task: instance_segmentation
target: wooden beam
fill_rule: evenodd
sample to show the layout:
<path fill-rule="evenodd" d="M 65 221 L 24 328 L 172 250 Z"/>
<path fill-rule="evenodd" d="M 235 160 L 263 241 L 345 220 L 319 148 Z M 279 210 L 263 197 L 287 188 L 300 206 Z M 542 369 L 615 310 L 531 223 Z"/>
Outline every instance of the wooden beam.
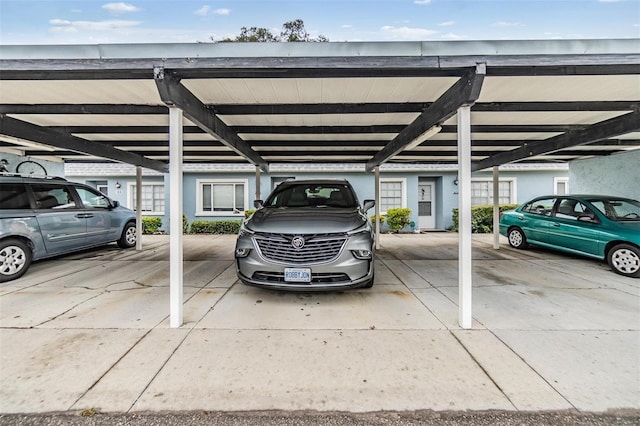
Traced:
<path fill-rule="evenodd" d="M 130 152 L 120 150 L 108 145 L 83 139 L 64 132 L 39 126 L 0 114 L 0 134 L 38 143 L 62 149 L 99 157 L 114 160 L 125 163 L 143 167 L 165 173 L 167 170 L 167 165 L 163 162 L 152 160 Z"/>
<path fill-rule="evenodd" d="M 211 109 L 204 104 L 172 75 L 164 72 L 164 68 L 154 68 L 154 78 L 162 101 L 169 106 L 175 106 L 181 109 L 186 117 L 200 128 L 214 137 L 219 141 L 255 165 L 260 167 L 263 171 L 268 172 L 268 166 L 267 162 L 231 129 L 221 120 L 215 115 Z"/>
<path fill-rule="evenodd" d="M 567 148 L 583 145 L 611 138 L 632 132 L 640 131 L 640 112 L 636 111 L 628 114 L 603 121 L 581 129 L 570 130 L 562 134 L 545 140 L 527 144 L 513 150 L 496 154 L 490 157 L 472 164 L 472 171 L 476 171 L 486 169 L 491 167 L 557 151 Z M 583 153 L 587 156 L 587 150 Z"/>
<path fill-rule="evenodd" d="M 370 172 L 377 166 L 385 162 L 402 151 L 422 134 L 434 126 L 442 123 L 455 114 L 459 107 L 466 105 L 471 105 L 478 99 L 486 71 L 486 64 L 477 64 L 476 68 L 469 72 L 452 86 L 434 102 L 417 118 L 371 159 L 367 162 L 366 171 Z"/>

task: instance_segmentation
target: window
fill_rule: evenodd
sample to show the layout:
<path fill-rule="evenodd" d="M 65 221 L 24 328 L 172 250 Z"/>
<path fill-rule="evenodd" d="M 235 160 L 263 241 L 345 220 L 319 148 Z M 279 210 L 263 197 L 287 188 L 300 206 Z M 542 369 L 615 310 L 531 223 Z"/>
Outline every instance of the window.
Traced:
<path fill-rule="evenodd" d="M 9 209 L 29 209 L 30 206 L 26 191 L 25 185 L 21 183 L 3 183 L 0 187 L 0 210 Z"/>
<path fill-rule="evenodd" d="M 197 215 L 216 216 L 243 215 L 248 203 L 248 184 L 246 180 L 229 181 L 215 180 L 197 180 Z"/>
<path fill-rule="evenodd" d="M 35 199 L 37 209 L 73 209 L 77 208 L 74 198 L 69 189 L 65 185 L 53 184 L 33 184 L 31 186 Z"/>
<path fill-rule="evenodd" d="M 380 213 L 386 213 L 389 209 L 396 208 L 402 208 L 406 207 L 406 179 L 380 179 Z"/>
<path fill-rule="evenodd" d="M 547 199 L 543 199 L 533 200 L 523 207 L 522 211 L 525 212 L 539 215 L 550 216 L 551 213 L 556 200 L 556 198 L 549 198 Z"/>
<path fill-rule="evenodd" d="M 557 177 L 555 178 L 554 179 L 554 194 L 559 195 L 564 195 L 569 194 L 569 185 L 568 178 L 564 177 Z"/>
<path fill-rule="evenodd" d="M 111 206 L 110 205 L 106 197 L 102 193 L 88 190 L 84 188 L 76 187 L 76 191 L 82 201 L 84 208 L 101 208 L 105 209 Z"/>
<path fill-rule="evenodd" d="M 164 184 L 159 183 L 155 184 L 149 183 L 143 183 L 141 189 L 141 213 L 149 215 L 164 215 L 165 203 Z M 136 194 L 136 183 L 129 183 L 128 187 L 129 199 L 129 207 L 135 211 L 137 203 Z"/>
<path fill-rule="evenodd" d="M 493 205 L 493 180 L 472 180 L 471 185 L 471 189 L 472 205 Z M 514 188 L 515 184 L 515 180 L 499 180 L 499 190 L 498 195 L 500 204 L 506 204 L 513 203 L 515 192 Z"/>

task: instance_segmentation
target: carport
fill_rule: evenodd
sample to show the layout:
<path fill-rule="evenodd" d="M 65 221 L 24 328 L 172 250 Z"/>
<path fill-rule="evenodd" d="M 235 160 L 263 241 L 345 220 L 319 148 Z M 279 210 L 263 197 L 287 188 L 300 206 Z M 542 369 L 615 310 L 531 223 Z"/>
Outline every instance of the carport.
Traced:
<path fill-rule="evenodd" d="M 170 222 L 171 236 L 171 327 L 182 325 L 182 163 L 253 163 L 258 175 L 278 163 L 356 163 L 379 180 L 379 168 L 383 163 L 457 164 L 459 179 L 460 234 L 459 241 L 459 325 L 471 328 L 471 172 L 492 168 L 496 195 L 499 165 L 514 162 L 559 162 L 635 149 L 640 146 L 640 56 L 637 39 L 620 40 L 496 41 L 371 43 L 201 44 L 54 46 L 0 46 L 0 148 L 28 157 L 57 157 L 67 161 L 116 161 L 137 165 L 139 189 L 142 167 L 170 174 Z"/>

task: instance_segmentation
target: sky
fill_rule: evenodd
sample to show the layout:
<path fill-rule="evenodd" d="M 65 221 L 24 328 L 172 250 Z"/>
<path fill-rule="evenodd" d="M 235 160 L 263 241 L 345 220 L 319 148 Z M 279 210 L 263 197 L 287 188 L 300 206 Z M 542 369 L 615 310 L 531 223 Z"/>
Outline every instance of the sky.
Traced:
<path fill-rule="evenodd" d="M 302 19 L 312 38 L 322 35 L 333 41 L 485 40 L 640 38 L 640 0 L 287 0 L 129 0 L 125 1 L 67 0 L 0 0 L 0 44 L 184 43 L 203 42 L 236 37 L 242 27 L 264 27 L 279 35 L 285 22 Z"/>

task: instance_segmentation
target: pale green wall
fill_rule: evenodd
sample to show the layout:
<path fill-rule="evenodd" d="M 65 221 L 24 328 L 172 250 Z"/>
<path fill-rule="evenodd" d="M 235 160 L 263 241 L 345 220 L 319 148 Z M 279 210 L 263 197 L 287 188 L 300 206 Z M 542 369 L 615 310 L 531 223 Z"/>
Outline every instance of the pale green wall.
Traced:
<path fill-rule="evenodd" d="M 640 200 L 640 149 L 624 153 L 569 162 L 569 184 L 570 192 L 574 194 L 596 194 L 620 196 Z"/>

